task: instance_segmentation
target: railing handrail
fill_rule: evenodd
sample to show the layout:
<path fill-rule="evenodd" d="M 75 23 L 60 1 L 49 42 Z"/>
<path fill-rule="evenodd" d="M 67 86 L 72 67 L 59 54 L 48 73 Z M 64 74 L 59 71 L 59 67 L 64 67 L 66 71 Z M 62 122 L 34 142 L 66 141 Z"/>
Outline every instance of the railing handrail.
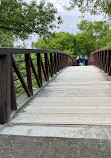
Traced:
<path fill-rule="evenodd" d="M 9 48 L 5 47 L 1 47 L 0 50 L 0 55 L 15 54 L 21 54 L 36 53 L 54 53 L 59 54 L 57 53 L 62 54 L 63 54 L 67 55 L 72 58 L 70 55 L 62 51 L 56 50 L 42 49 L 28 49 L 22 48 L 24 49 L 20 48 L 13 48 L 7 47 Z"/>
<path fill-rule="evenodd" d="M 107 48 L 102 48 L 95 51 L 91 54 L 88 61 L 89 65 L 94 65 L 101 69 L 107 73 L 109 74 L 107 75 L 111 75 L 111 47 L 105 47 Z"/>
<path fill-rule="evenodd" d="M 111 47 L 104 47 L 106 48 L 101 48 L 93 52 L 89 57 L 89 58 L 94 54 L 98 52 L 107 50 L 111 50 Z"/>
<path fill-rule="evenodd" d="M 35 92 L 34 90 L 36 84 L 36 89 L 37 89 L 43 86 L 44 82 L 50 81 L 49 80 L 49 78 L 54 77 L 52 76 L 58 73 L 58 72 L 67 66 L 73 66 L 74 62 L 71 56 L 68 54 L 64 52 L 56 50 L 36 49 L 31 49 L 11 48 L 0 48 L 0 123 L 6 123 L 9 119 L 11 115 L 10 115 L 12 110 L 17 110 L 17 98 L 25 92 L 26 96 L 30 98 L 30 97 L 34 96 Z M 21 55 L 19 57 L 19 59 L 17 55 Z M 26 102 L 22 104 L 24 105 Z"/>

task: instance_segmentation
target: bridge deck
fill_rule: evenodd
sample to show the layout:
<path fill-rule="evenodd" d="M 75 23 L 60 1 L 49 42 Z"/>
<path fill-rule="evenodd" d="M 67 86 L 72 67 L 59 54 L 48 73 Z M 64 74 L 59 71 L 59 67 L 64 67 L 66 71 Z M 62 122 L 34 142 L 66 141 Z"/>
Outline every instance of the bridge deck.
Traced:
<path fill-rule="evenodd" d="M 91 66 L 86 66 L 88 67 L 69 67 L 65 69 L 54 78 L 46 87 L 42 89 L 36 97 L 32 100 L 17 114 L 15 118 L 11 120 L 12 125 L 13 124 L 32 124 L 30 125 L 37 124 L 78 124 L 107 125 L 111 124 L 111 81 L 108 81 L 104 74 L 103 75 L 102 71 L 95 67 Z"/>

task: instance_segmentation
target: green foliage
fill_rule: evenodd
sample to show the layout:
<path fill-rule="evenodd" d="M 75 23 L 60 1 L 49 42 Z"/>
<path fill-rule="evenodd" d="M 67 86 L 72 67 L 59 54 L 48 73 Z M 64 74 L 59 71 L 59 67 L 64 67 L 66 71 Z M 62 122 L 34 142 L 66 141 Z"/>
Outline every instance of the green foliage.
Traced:
<path fill-rule="evenodd" d="M 85 12 L 89 12 L 94 15 L 102 14 L 103 15 L 108 17 L 110 21 L 111 19 L 111 1 L 109 0 L 70 0 L 70 6 L 66 9 L 69 9 L 70 10 L 75 8 L 75 6 L 78 6 L 80 11 L 83 13 Z"/>
<path fill-rule="evenodd" d="M 95 41 L 93 36 L 90 35 L 92 34 L 87 34 L 83 32 L 84 33 L 78 33 L 76 36 L 76 40 L 75 45 L 74 54 L 80 55 L 83 54 L 81 55 L 85 55 L 89 56 L 91 51 L 92 53 L 95 49 Z"/>
<path fill-rule="evenodd" d="M 46 3 L 44 0 L 40 2 L 39 6 L 36 1 L 32 0 L 30 4 L 28 4 L 22 0 L 1 0 L 0 7 L 0 28 L 4 30 L 7 30 L 11 32 L 18 37 L 23 39 L 28 38 L 28 35 L 33 33 L 37 33 L 40 36 L 47 36 L 51 34 L 51 29 L 52 31 L 55 27 L 59 27 L 52 22 L 57 21 L 58 25 L 62 23 L 62 21 L 61 17 L 57 17 L 56 19 L 57 9 L 50 3 Z"/>
<path fill-rule="evenodd" d="M 97 21 L 91 22 L 86 20 L 82 20 L 80 24 L 77 25 L 79 30 L 87 34 L 87 33 L 90 34 L 92 35 L 90 36 L 94 35 L 97 39 L 99 39 L 106 35 L 106 33 L 110 28 L 110 24 L 105 21 Z"/>
<path fill-rule="evenodd" d="M 101 21 L 90 22 L 85 20 L 83 21 L 81 21 L 81 23 L 77 25 L 79 30 L 82 32 L 80 33 L 79 33 L 76 35 L 75 35 L 68 33 L 61 32 L 53 34 L 51 37 L 44 38 L 38 39 L 38 41 L 34 43 L 32 43 L 32 47 L 34 47 L 38 49 L 51 49 L 63 51 L 69 54 L 75 59 L 76 56 L 82 54 L 83 56 L 85 55 L 89 56 L 90 54 L 91 53 L 97 49 L 109 46 L 111 46 L 111 32 L 109 23 Z"/>
<path fill-rule="evenodd" d="M 98 48 L 109 47 L 111 47 L 111 30 L 107 30 L 106 35 L 101 38 L 98 42 Z"/>
<path fill-rule="evenodd" d="M 60 33 L 56 33 L 54 34 L 50 37 L 45 38 L 45 39 L 43 38 L 38 40 L 37 42 L 33 43 L 32 42 L 32 47 L 34 47 L 38 49 L 50 49 L 62 51 L 68 51 L 70 55 L 71 55 L 74 50 L 74 46 L 75 36 L 73 34 L 61 32 Z"/>
<path fill-rule="evenodd" d="M 90 22 L 85 20 L 84 20 L 82 21 L 81 22 L 81 23 L 77 25 L 81 32 L 76 35 L 76 39 L 75 52 L 81 52 L 83 54 L 87 54 L 89 56 L 91 52 L 93 52 L 95 50 L 100 48 L 109 46 L 111 41 L 111 32 L 109 23 L 101 21 Z"/>
<path fill-rule="evenodd" d="M 68 54 L 74 59 L 76 58 L 76 54 L 74 54 L 74 51 L 68 50 L 64 50 L 64 52 Z"/>
<path fill-rule="evenodd" d="M 13 47 L 13 40 L 14 42 L 13 33 L 12 35 L 9 31 L 3 30 L 1 28 L 0 33 L 0 47 Z"/>

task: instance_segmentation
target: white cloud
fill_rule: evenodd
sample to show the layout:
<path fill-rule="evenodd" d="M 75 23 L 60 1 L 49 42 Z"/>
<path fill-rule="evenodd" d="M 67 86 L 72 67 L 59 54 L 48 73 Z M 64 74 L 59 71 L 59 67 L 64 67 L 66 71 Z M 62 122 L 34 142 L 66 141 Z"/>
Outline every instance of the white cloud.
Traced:
<path fill-rule="evenodd" d="M 70 0 L 67 0 L 67 2 L 64 0 L 47 0 L 47 2 L 50 2 L 54 4 L 54 5 L 58 10 L 58 12 L 63 13 L 69 15 L 78 15 L 78 17 L 80 13 L 78 8 L 76 7 L 75 6 L 75 10 L 68 11 L 64 9 L 64 6 L 68 6 Z"/>
<path fill-rule="evenodd" d="M 52 3 L 56 3 L 56 0 L 48 0 L 48 2 Z"/>

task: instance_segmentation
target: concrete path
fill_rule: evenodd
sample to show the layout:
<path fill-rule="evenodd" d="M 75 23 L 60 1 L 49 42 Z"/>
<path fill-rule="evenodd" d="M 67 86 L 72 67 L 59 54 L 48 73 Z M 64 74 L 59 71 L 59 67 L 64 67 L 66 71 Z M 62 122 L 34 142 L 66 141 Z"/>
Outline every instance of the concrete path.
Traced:
<path fill-rule="evenodd" d="M 1 136 L 0 137 L 0 158 L 111 158 L 111 141 L 107 140 L 99 140 L 91 139 L 93 140 L 85 139 L 76 139 L 56 138 L 48 138 L 38 137 L 10 136 L 3 135 Z"/>

